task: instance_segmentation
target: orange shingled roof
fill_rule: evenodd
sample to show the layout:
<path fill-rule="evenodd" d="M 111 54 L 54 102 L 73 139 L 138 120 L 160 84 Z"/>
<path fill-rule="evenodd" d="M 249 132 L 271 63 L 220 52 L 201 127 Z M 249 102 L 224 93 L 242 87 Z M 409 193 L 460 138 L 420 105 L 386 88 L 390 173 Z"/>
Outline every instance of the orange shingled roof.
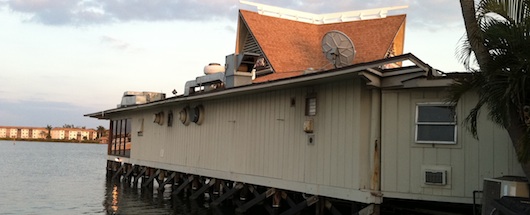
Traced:
<path fill-rule="evenodd" d="M 247 28 L 249 32 L 253 35 L 273 69 L 275 73 L 259 77 L 254 81 L 255 83 L 297 76 L 302 74 L 305 69 L 312 68 L 316 70 L 326 69 L 331 69 L 334 67 L 325 58 L 321 48 L 321 40 L 325 33 L 332 30 L 337 30 L 346 34 L 352 41 L 356 50 L 356 54 L 352 64 L 374 61 L 385 58 L 388 52 L 394 45 L 395 55 L 402 54 L 404 29 L 406 15 L 389 16 L 385 18 L 355 21 L 318 25 L 273 17 L 259 14 L 255 12 L 240 10 L 240 19 L 243 24 L 239 26 L 239 31 L 243 28 Z"/>

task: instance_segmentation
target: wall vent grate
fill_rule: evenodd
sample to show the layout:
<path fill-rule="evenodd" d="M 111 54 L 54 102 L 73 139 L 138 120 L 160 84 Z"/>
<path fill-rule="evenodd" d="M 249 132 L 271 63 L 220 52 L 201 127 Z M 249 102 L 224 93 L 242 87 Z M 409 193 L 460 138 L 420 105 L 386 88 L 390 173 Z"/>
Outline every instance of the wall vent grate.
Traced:
<path fill-rule="evenodd" d="M 434 185 L 445 185 L 447 184 L 446 175 L 447 177 L 447 172 L 443 170 L 425 170 L 424 175 L 424 182 L 425 184 Z"/>

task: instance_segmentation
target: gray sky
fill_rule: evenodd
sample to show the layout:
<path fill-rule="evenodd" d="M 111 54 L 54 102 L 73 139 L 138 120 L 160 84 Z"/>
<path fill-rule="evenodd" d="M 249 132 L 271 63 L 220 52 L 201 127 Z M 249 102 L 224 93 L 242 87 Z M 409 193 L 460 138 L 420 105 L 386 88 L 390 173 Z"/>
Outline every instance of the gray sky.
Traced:
<path fill-rule="evenodd" d="M 256 11 L 255 7 L 241 4 L 236 0 L 151 0 L 147 1 L 133 0 L 0 0 L 0 101 L 0 125 L 37 126 L 72 124 L 79 126 L 95 127 L 101 125 L 108 127 L 108 122 L 87 118 L 82 115 L 116 107 L 124 91 L 148 91 L 163 92 L 170 97 L 172 89 L 183 92 L 185 82 L 201 75 L 203 67 L 211 62 L 224 63 L 225 56 L 235 51 L 235 31 L 237 24 L 237 10 L 243 9 Z M 407 14 L 405 52 L 411 52 L 435 68 L 444 71 L 463 71 L 463 67 L 456 61 L 455 52 L 458 41 L 465 32 L 458 1 L 446 0 L 415 1 L 411 0 L 336 1 L 298 0 L 254 0 L 254 2 L 313 13 L 328 13 L 406 5 L 410 8 L 392 12 L 394 14 Z"/>

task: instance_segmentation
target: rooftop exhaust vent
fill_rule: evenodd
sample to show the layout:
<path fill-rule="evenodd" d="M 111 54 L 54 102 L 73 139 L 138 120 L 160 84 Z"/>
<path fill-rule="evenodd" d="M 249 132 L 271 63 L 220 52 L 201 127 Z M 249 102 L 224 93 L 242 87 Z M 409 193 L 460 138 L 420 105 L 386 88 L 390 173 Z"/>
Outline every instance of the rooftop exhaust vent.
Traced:
<path fill-rule="evenodd" d="M 203 91 L 209 91 L 221 88 L 230 88 L 252 84 L 252 81 L 254 66 L 260 54 L 250 53 L 241 53 L 239 54 L 233 54 L 226 56 L 226 65 L 224 68 L 219 64 L 211 64 L 205 67 L 204 72 L 206 75 L 198 77 L 194 80 L 186 82 L 184 95 L 187 96 L 193 93 Z"/>
<path fill-rule="evenodd" d="M 210 63 L 210 64 L 204 67 L 204 74 L 207 75 L 218 73 L 221 73 L 225 71 L 225 67 L 218 63 Z"/>
<path fill-rule="evenodd" d="M 233 54 L 226 56 L 226 73 L 225 71 L 226 78 L 226 82 L 225 84 L 226 88 L 229 88 L 241 86 L 248 85 L 252 84 L 253 74 L 253 70 L 257 60 L 260 56 L 259 54 L 251 53 L 241 53 L 239 54 Z"/>

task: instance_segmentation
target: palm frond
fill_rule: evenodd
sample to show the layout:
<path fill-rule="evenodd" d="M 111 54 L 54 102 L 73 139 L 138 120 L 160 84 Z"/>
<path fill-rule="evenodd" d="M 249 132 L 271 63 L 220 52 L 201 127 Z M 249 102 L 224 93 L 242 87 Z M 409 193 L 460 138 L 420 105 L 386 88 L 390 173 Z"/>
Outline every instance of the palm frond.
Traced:
<path fill-rule="evenodd" d="M 488 112 L 488 118 L 495 123 L 505 128 L 515 123 L 521 123 L 521 119 L 516 122 L 510 121 L 510 113 L 521 110 L 524 105 L 530 105 L 530 87 L 527 80 L 530 69 L 530 0 L 515 1 L 511 0 L 481 0 L 478 5 L 477 12 L 477 19 L 479 26 L 478 32 L 469 32 L 482 34 L 483 41 L 469 41 L 466 36 L 462 38 L 456 50 L 456 58 L 470 71 L 474 58 L 473 45 L 480 44 L 488 50 L 491 59 L 485 64 L 481 64 L 480 70 L 472 72 L 471 78 L 458 80 L 451 87 L 449 100 L 454 103 L 458 102 L 466 92 L 475 91 L 480 99 L 470 111 L 464 122 L 473 135 L 477 138 L 477 121 L 482 108 Z M 530 138 L 526 138 L 525 143 L 530 147 Z"/>

